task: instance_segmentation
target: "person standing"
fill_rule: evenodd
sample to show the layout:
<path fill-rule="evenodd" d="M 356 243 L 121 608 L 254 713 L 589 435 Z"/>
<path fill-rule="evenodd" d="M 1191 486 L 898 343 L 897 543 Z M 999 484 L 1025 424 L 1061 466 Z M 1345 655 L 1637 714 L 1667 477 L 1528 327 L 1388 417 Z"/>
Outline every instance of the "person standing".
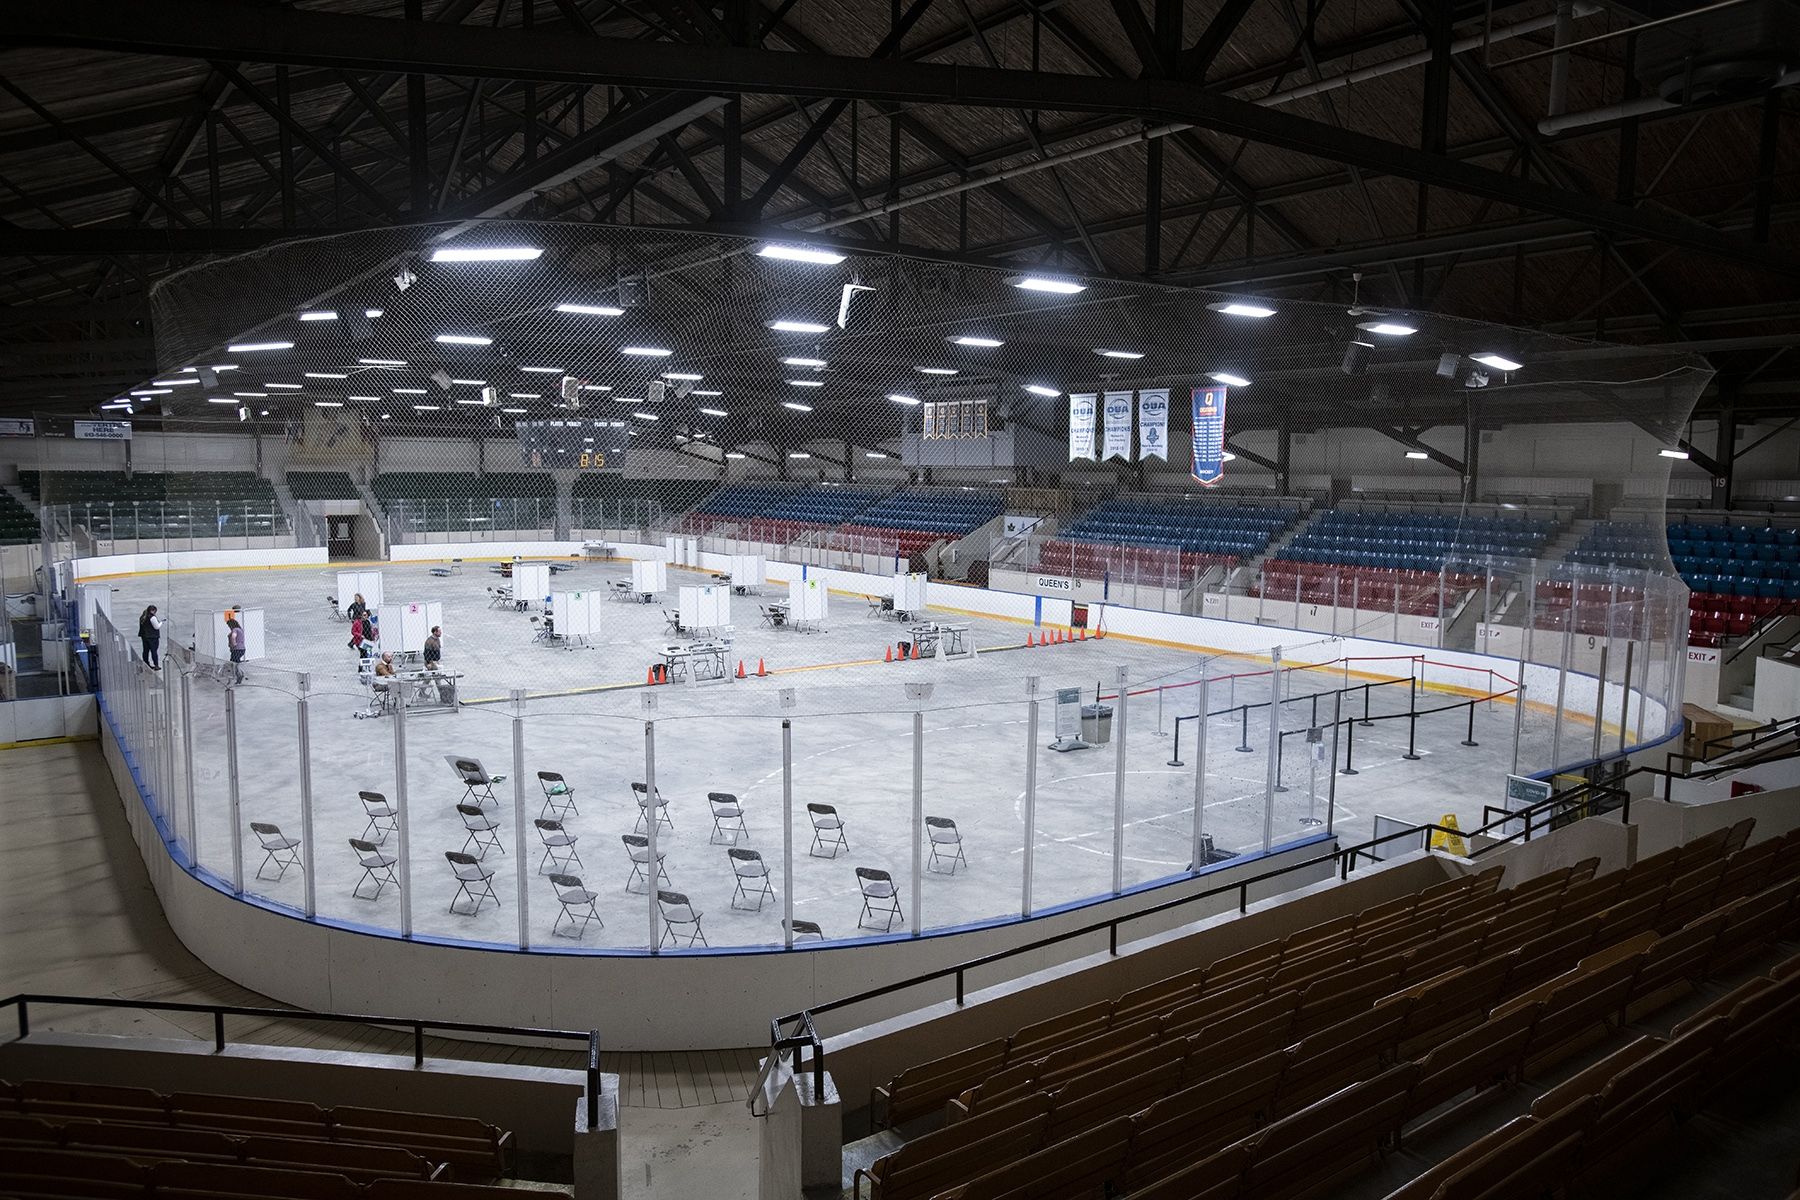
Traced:
<path fill-rule="evenodd" d="M 366 657 L 365 643 L 372 640 L 368 627 L 368 621 L 366 616 L 358 615 L 351 618 L 348 645 L 359 660 Z"/>
<path fill-rule="evenodd" d="M 157 606 L 149 604 L 140 616 L 138 634 L 141 643 L 144 662 L 153 670 L 160 670 L 160 660 L 159 655 L 161 631 L 164 623 L 158 614 Z"/>
<path fill-rule="evenodd" d="M 441 660 L 442 653 L 441 638 L 441 627 L 433 626 L 428 637 L 424 642 L 422 658 L 424 669 L 428 671 L 436 670 Z"/>
<path fill-rule="evenodd" d="M 244 660 L 246 649 L 245 634 L 241 625 L 235 618 L 227 620 L 228 635 L 227 642 L 230 661 L 234 667 L 234 680 L 241 683 L 244 678 L 240 663 Z"/>
<path fill-rule="evenodd" d="M 362 594 L 356 593 L 346 611 L 346 615 L 353 621 L 366 617 L 369 613 L 369 609 Z"/>

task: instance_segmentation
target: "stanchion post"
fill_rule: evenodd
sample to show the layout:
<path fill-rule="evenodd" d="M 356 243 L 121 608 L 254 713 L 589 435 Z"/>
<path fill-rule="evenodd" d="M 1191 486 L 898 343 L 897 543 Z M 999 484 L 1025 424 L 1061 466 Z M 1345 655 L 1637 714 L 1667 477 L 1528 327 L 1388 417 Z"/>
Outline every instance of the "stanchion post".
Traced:
<path fill-rule="evenodd" d="M 309 919 L 316 915 L 316 864 L 314 834 L 314 805 L 310 753 L 309 714 L 310 675 L 302 672 L 297 678 L 299 694 L 296 703 L 300 802 L 301 808 L 301 834 L 303 853 L 304 912 Z"/>
<path fill-rule="evenodd" d="M 230 817 L 232 884 L 235 894 L 242 896 L 244 889 L 243 862 L 243 838 L 236 712 L 236 683 L 228 681 L 225 686 L 225 730 L 227 742 L 228 789 Z"/>
<path fill-rule="evenodd" d="M 1029 917 L 1033 909 L 1037 775 L 1037 760 L 1036 755 L 1040 713 L 1040 702 L 1037 696 L 1039 677 L 1034 675 L 1026 679 L 1028 707 L 1025 767 L 1023 871 L 1022 876 L 1021 917 Z"/>
<path fill-rule="evenodd" d="M 1347 723 L 1348 733 L 1345 758 L 1345 765 L 1340 773 L 1344 775 L 1356 775 L 1360 773 L 1353 766 L 1356 721 Z"/>
<path fill-rule="evenodd" d="M 1373 722 L 1370 716 L 1370 696 L 1373 684 L 1365 682 L 1362 686 L 1364 704 L 1363 709 L 1363 714 L 1360 724 L 1365 727 L 1373 727 Z"/>
<path fill-rule="evenodd" d="M 1468 711 L 1467 730 L 1465 738 L 1460 745 L 1467 747 L 1475 747 L 1480 744 L 1474 739 L 1473 730 L 1475 708 L 1478 701 L 1471 700 L 1468 705 Z"/>
<path fill-rule="evenodd" d="M 1275 762 L 1273 793 L 1279 794 L 1289 791 L 1283 782 L 1284 752 L 1286 732 L 1278 732 L 1275 736 L 1274 744 Z"/>
<path fill-rule="evenodd" d="M 1200 683 L 1200 700 L 1196 739 L 1196 765 L 1194 781 L 1194 812 L 1192 826 L 1192 855 L 1190 871 L 1199 871 L 1205 867 L 1204 836 L 1205 785 L 1208 731 L 1208 694 L 1209 682 L 1203 671 Z"/>

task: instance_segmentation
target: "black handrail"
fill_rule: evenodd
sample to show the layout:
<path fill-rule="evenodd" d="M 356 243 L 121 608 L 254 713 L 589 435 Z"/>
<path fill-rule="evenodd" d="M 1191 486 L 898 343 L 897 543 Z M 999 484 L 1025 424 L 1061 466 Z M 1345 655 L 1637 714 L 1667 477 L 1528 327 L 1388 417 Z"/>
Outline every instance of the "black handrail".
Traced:
<path fill-rule="evenodd" d="M 30 1007 L 31 1003 L 141 1011 L 207 1014 L 212 1016 L 215 1052 L 223 1052 L 227 1045 L 224 1022 L 227 1016 L 242 1016 L 266 1019 L 399 1027 L 412 1030 L 415 1068 L 425 1065 L 424 1031 L 470 1033 L 584 1042 L 587 1050 L 586 1094 L 588 1129 L 597 1126 L 601 1085 L 599 1031 L 586 1032 L 451 1021 L 319 1012 L 296 1009 L 223 1005 L 34 993 L 18 993 L 0 1000 L 0 1008 L 15 1007 L 19 1039 L 30 1034 Z"/>

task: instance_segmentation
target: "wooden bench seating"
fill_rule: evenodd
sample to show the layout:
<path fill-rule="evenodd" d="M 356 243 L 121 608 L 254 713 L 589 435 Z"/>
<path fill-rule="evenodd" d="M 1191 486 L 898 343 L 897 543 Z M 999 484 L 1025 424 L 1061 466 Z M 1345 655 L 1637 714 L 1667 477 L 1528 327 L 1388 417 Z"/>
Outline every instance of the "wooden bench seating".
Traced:
<path fill-rule="evenodd" d="M 481 1175 L 506 1175 L 510 1169 L 513 1146 L 512 1134 L 472 1117 L 387 1110 L 339 1105 L 331 1110 L 333 1141 L 400 1147 L 432 1161 L 445 1162 L 457 1171 Z"/>
<path fill-rule="evenodd" d="M 151 1171 L 154 1194 L 158 1197 L 173 1197 L 182 1200 L 210 1200 L 228 1197 L 257 1197 L 263 1200 L 360 1200 L 362 1190 L 342 1175 L 252 1166 L 164 1161 L 155 1164 Z"/>

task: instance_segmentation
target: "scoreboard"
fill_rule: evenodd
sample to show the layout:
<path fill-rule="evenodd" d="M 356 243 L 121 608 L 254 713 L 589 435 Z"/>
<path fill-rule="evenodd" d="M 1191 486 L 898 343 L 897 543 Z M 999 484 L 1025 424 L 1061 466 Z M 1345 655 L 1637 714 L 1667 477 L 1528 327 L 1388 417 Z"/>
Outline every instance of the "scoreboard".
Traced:
<path fill-rule="evenodd" d="M 534 468 L 596 470 L 623 470 L 630 441 L 630 430 L 626 421 L 595 418 L 555 418 L 516 422 L 514 427 L 524 465 Z"/>

